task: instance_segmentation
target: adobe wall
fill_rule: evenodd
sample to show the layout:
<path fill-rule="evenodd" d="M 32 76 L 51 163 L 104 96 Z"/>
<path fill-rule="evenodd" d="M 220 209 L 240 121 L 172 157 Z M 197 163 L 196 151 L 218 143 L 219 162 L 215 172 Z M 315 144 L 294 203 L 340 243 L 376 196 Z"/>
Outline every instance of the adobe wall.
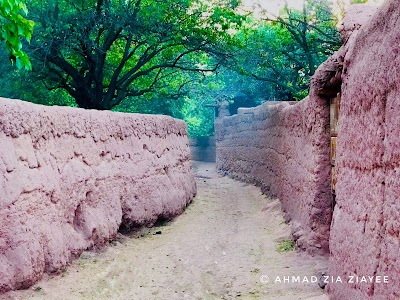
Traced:
<path fill-rule="evenodd" d="M 369 22 L 361 27 L 358 33 L 346 47 L 347 49 L 344 57 L 341 107 L 339 121 L 337 147 L 337 165 L 336 206 L 334 210 L 330 244 L 331 254 L 331 264 L 329 275 L 347 280 L 349 276 L 388 276 L 389 283 L 330 283 L 328 289 L 331 299 L 343 300 L 350 299 L 376 299 L 389 300 L 400 299 L 400 168 L 400 17 L 400 6 L 398 0 L 390 0 L 385 3 Z"/>
<path fill-rule="evenodd" d="M 13 289 L 26 288 L 41 278 L 44 273 L 58 272 L 85 249 L 102 245 L 115 238 L 120 226 L 126 230 L 139 226 L 151 226 L 158 219 L 169 219 L 181 213 L 196 193 L 196 185 L 191 170 L 186 123 L 169 117 L 82 110 L 76 108 L 46 107 L 14 100 L 0 99 L 0 293 Z"/>
<path fill-rule="evenodd" d="M 230 117 L 218 118 L 215 124 L 217 147 L 217 166 L 218 170 L 240 180 L 259 185 L 264 192 L 280 199 L 288 220 L 290 220 L 297 246 L 313 253 L 329 253 L 329 232 L 332 210 L 332 198 L 330 186 L 330 157 L 329 102 L 318 96 L 312 91 L 310 97 L 293 105 L 285 102 L 266 103 L 255 108 L 245 109 L 240 109 L 239 114 Z"/>

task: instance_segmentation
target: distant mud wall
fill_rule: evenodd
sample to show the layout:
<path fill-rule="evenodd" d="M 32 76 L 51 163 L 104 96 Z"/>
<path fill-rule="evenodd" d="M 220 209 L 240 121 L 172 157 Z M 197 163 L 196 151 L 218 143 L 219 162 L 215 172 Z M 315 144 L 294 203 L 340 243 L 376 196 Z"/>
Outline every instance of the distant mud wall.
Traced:
<path fill-rule="evenodd" d="M 238 115 L 218 119 L 215 123 L 217 147 L 217 166 L 218 170 L 230 176 L 241 180 L 259 185 L 265 193 L 280 198 L 287 218 L 291 222 L 294 236 L 298 246 L 312 253 L 329 253 L 329 233 L 332 211 L 332 198 L 330 186 L 330 172 L 331 166 L 330 159 L 329 102 L 312 93 L 310 97 L 293 105 L 285 102 L 266 103 L 255 108 L 247 109 L 240 109 Z"/>
<path fill-rule="evenodd" d="M 215 137 L 211 136 L 213 137 L 201 137 L 191 138 L 189 141 L 191 156 L 192 160 L 196 161 L 211 162 L 215 162 L 216 160 L 216 152 Z"/>
<path fill-rule="evenodd" d="M 327 286 L 330 298 L 335 300 L 360 299 L 394 300 L 400 298 L 400 119 L 400 6 L 397 0 L 386 1 L 380 9 L 345 46 L 344 57 L 341 107 L 339 121 L 337 147 L 337 170 L 336 201 L 331 232 L 331 265 L 329 274 L 335 278 L 340 277 L 344 283 L 332 283 Z M 373 277 L 372 281 L 347 283 L 349 276 Z M 387 276 L 389 283 L 384 283 L 383 276 Z"/>
<path fill-rule="evenodd" d="M 168 117 L 93 111 L 71 108 L 53 108 L 0 98 L 0 293 L 9 290 L 29 287 L 47 273 L 58 272 L 85 249 L 102 245 L 115 238 L 120 226 L 125 230 L 141 226 L 150 226 L 160 219 L 169 219 L 181 213 L 196 193 L 195 181 L 191 172 L 186 123 Z"/>

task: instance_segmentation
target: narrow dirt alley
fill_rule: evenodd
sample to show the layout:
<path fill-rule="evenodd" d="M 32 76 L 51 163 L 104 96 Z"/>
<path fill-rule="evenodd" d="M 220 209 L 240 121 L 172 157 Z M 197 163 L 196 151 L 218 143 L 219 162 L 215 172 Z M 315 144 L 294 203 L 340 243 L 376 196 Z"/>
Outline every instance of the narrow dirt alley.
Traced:
<path fill-rule="evenodd" d="M 328 299 L 316 283 L 274 283 L 276 277 L 293 276 L 310 277 L 325 269 L 327 262 L 321 258 L 311 258 L 293 251 L 281 253 L 277 251 L 278 242 L 290 238 L 290 230 L 283 220 L 278 201 L 266 198 L 256 187 L 217 175 L 214 164 L 193 163 L 198 183 L 198 195 L 187 209 L 184 214 L 173 221 L 138 233 L 139 238 L 123 236 L 100 253 L 86 252 L 60 275 L 47 277 L 28 290 L 8 293 L 3 298 L 8 299 L 86 299 L 111 299 L 134 300 L 205 299 Z M 262 283 L 259 278 L 264 275 L 263 280 L 269 277 L 269 283 Z"/>

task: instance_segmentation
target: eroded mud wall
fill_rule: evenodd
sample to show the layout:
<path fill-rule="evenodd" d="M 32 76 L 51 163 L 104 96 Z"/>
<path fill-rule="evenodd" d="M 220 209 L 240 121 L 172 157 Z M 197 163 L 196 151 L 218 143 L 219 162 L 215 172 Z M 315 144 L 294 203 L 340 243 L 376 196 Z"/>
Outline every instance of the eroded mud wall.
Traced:
<path fill-rule="evenodd" d="M 44 272 L 57 272 L 85 249 L 105 243 L 114 238 L 121 225 L 126 229 L 137 226 L 150 225 L 160 218 L 169 219 L 181 213 L 194 196 L 196 189 L 194 178 L 191 172 L 186 123 L 164 116 L 154 116 L 93 111 L 70 108 L 50 108 L 8 99 L 0 99 L 0 293 L 8 290 L 28 287 L 40 278 Z"/>
<path fill-rule="evenodd" d="M 370 21 L 361 27 L 357 35 L 349 42 L 344 58 L 341 109 L 339 119 L 337 150 L 337 169 L 338 173 L 336 186 L 337 204 L 334 212 L 331 233 L 331 266 L 329 275 L 342 278 L 343 282 L 329 284 L 330 298 L 339 300 L 348 299 L 400 299 L 400 171 L 400 6 L 397 0 L 387 1 Z M 348 283 L 349 276 L 375 276 L 372 281 Z M 389 283 L 383 283 L 383 276 L 388 276 Z M 379 277 L 381 282 L 376 282 Z"/>
<path fill-rule="evenodd" d="M 235 178 L 261 186 L 263 191 L 282 200 L 282 206 L 291 222 L 295 238 L 298 246 L 312 253 L 327 253 L 329 249 L 328 241 L 332 210 L 332 198 L 330 186 L 330 142 L 329 119 L 329 102 L 317 96 L 312 92 L 310 97 L 293 105 L 286 103 L 266 103 L 256 108 L 240 110 L 238 115 L 223 118 L 216 120 L 217 158 L 217 166 L 219 170 Z"/>

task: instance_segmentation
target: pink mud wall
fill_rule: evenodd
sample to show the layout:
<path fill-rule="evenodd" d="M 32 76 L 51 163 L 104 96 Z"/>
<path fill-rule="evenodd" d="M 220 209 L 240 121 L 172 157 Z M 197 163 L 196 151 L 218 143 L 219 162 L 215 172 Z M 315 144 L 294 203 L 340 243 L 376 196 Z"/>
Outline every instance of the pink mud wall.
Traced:
<path fill-rule="evenodd" d="M 311 93 L 310 97 L 294 105 L 281 102 L 274 104 L 267 103 L 252 109 L 243 109 L 236 115 L 216 120 L 217 164 L 218 170 L 240 180 L 259 185 L 265 193 L 280 199 L 287 218 L 290 222 L 297 246 L 311 253 L 325 254 L 329 252 L 329 233 L 332 211 L 332 198 L 330 186 L 330 139 L 329 116 L 329 102 Z"/>
<path fill-rule="evenodd" d="M 71 108 L 56 108 L 40 106 L 19 101 L 0 98 L 0 293 L 14 289 L 26 288 L 41 278 L 44 273 L 58 272 L 85 249 L 104 244 L 115 238 L 119 227 L 151 226 L 158 218 L 169 219 L 181 213 L 196 193 L 195 181 L 191 171 L 186 123 L 166 116 L 155 116 L 94 111 Z"/>
<path fill-rule="evenodd" d="M 331 264 L 329 275 L 336 277 L 340 276 L 344 281 L 350 276 L 388 276 L 389 283 L 343 283 L 329 284 L 328 289 L 330 299 L 341 300 L 365 300 L 369 299 L 390 300 L 400 299 L 400 79 L 400 3 L 396 0 L 386 2 L 367 24 L 362 27 L 349 46 L 344 60 L 341 108 L 339 119 L 337 147 L 337 165 L 336 206 L 334 210 L 330 244 L 331 254 Z"/>

